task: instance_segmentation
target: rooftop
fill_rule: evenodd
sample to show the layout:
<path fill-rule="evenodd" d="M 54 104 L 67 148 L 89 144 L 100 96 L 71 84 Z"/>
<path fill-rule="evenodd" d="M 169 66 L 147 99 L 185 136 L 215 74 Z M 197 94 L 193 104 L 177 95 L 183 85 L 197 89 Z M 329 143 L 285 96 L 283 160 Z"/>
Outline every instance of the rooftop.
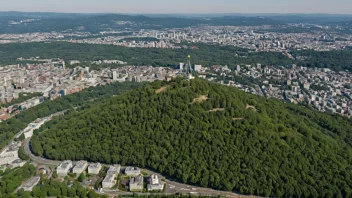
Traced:
<path fill-rule="evenodd" d="M 107 182 L 114 182 L 114 177 L 115 179 L 114 175 L 106 175 L 106 176 L 103 181 L 104 183 Z"/>
<path fill-rule="evenodd" d="M 85 161 L 79 161 L 78 163 L 77 161 L 75 168 L 84 168 L 87 164 L 87 162 Z"/>
<path fill-rule="evenodd" d="M 142 176 L 138 176 L 136 177 L 131 177 L 130 180 L 130 184 L 139 184 L 139 185 L 143 184 L 143 177 Z"/>
<path fill-rule="evenodd" d="M 151 183 L 152 185 L 159 184 L 159 179 L 157 175 L 151 175 Z"/>
<path fill-rule="evenodd" d="M 27 181 L 23 184 L 23 187 L 31 187 L 35 185 L 40 179 L 40 177 L 33 177 Z"/>
<path fill-rule="evenodd" d="M 100 163 L 94 163 L 90 165 L 89 164 L 89 168 L 99 168 L 101 166 Z"/>
<path fill-rule="evenodd" d="M 18 163 L 22 163 L 24 161 L 20 159 L 16 159 L 18 160 L 15 160 L 11 163 L 13 164 Z"/>
<path fill-rule="evenodd" d="M 141 170 L 137 167 L 126 167 L 125 171 L 130 172 L 138 172 Z"/>
<path fill-rule="evenodd" d="M 119 165 L 113 165 L 112 167 L 111 165 L 107 172 L 107 175 L 111 175 L 118 174 L 120 171 L 121 166 Z"/>
<path fill-rule="evenodd" d="M 65 169 L 71 164 L 72 164 L 72 161 L 68 160 L 64 161 L 58 166 L 58 168 Z"/>

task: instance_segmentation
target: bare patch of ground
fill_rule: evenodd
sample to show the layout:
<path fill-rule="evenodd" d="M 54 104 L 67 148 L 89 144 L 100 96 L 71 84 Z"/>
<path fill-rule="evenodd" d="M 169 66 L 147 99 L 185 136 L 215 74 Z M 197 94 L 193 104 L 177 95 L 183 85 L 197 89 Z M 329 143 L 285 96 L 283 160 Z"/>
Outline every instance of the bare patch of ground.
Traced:
<path fill-rule="evenodd" d="M 169 85 L 164 85 L 166 86 L 163 86 L 155 91 L 155 93 L 158 93 L 156 94 L 163 92 L 167 90 L 168 86 Z"/>
<path fill-rule="evenodd" d="M 250 109 L 254 111 L 258 111 L 257 110 L 255 107 L 248 104 L 246 105 L 246 109 Z"/>
<path fill-rule="evenodd" d="M 237 121 L 244 120 L 244 118 L 242 117 L 238 118 L 232 118 L 233 121 Z"/>
<path fill-rule="evenodd" d="M 214 109 L 207 111 L 210 112 L 222 111 L 226 110 L 223 108 L 214 108 Z"/>
<path fill-rule="evenodd" d="M 200 97 L 193 99 L 193 103 L 197 102 L 200 103 L 201 103 L 207 100 L 209 98 L 205 95 L 201 95 Z"/>
<path fill-rule="evenodd" d="M 155 93 L 158 93 L 156 94 L 166 91 L 169 86 L 172 86 L 176 84 L 175 81 L 174 83 L 170 83 L 172 84 L 165 85 L 155 91 Z"/>

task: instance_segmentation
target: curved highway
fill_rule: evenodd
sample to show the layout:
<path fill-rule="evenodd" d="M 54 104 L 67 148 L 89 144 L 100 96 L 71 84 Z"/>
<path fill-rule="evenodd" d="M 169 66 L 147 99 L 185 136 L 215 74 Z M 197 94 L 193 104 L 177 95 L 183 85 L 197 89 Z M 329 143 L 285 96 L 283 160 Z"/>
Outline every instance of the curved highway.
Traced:
<path fill-rule="evenodd" d="M 30 145 L 29 146 L 30 139 L 26 139 L 24 143 L 24 145 L 25 153 L 29 156 L 31 160 L 39 164 L 46 165 L 48 165 L 57 166 L 61 164 L 61 161 L 56 161 L 50 160 L 40 157 L 36 156 L 31 152 Z"/>

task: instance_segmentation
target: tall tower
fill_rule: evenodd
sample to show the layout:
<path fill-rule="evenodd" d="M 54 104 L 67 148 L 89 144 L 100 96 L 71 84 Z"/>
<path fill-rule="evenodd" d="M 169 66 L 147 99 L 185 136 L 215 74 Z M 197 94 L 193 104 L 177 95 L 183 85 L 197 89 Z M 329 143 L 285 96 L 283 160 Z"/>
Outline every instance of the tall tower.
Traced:
<path fill-rule="evenodd" d="M 188 59 L 186 67 L 186 72 L 187 78 L 189 76 L 191 65 L 191 61 L 190 60 L 191 56 L 189 55 L 188 54 Z"/>
<path fill-rule="evenodd" d="M 191 60 L 190 61 L 191 57 L 192 56 L 188 55 L 188 61 L 186 67 L 186 77 L 189 79 L 194 79 L 193 75 L 192 77 L 192 73 Z"/>

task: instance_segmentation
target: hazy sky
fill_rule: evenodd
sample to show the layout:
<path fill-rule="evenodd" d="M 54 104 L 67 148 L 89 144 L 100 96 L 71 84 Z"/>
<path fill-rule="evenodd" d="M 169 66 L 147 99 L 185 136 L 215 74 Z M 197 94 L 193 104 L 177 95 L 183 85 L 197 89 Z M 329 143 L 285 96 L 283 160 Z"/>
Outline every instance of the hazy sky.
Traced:
<path fill-rule="evenodd" d="M 113 12 L 114 13 L 324 13 L 347 14 L 352 14 L 352 0 L 0 0 L 0 11 L 23 11 L 58 12 L 91 13 Z"/>

